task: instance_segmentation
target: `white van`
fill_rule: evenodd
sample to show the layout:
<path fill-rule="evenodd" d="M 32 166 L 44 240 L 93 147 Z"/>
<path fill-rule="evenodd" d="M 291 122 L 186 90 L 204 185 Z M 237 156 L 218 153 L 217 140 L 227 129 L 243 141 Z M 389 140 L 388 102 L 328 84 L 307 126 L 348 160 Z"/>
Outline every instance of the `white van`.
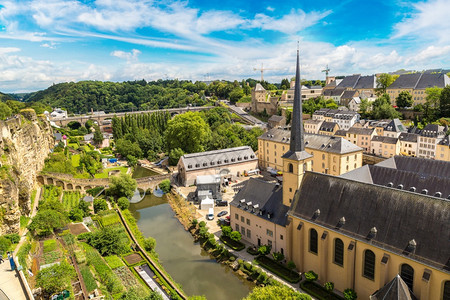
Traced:
<path fill-rule="evenodd" d="M 206 216 L 206 219 L 209 220 L 213 220 L 214 218 L 214 210 L 213 208 L 209 208 L 208 213 Z"/>

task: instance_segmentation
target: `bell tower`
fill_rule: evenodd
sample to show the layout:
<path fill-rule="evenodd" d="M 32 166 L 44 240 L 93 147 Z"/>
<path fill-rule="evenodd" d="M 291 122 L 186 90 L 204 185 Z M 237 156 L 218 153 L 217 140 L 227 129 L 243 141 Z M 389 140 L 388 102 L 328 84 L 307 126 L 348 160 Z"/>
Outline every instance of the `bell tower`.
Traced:
<path fill-rule="evenodd" d="M 289 151 L 282 156 L 283 160 L 283 204 L 289 206 L 291 205 L 294 195 L 301 183 L 305 171 L 310 171 L 312 166 L 312 155 L 305 151 L 304 140 L 302 110 L 301 87 L 299 53 L 299 49 L 297 49 L 297 55 L 296 74 L 294 96 L 294 103 L 293 107 L 291 127 L 290 146 Z"/>

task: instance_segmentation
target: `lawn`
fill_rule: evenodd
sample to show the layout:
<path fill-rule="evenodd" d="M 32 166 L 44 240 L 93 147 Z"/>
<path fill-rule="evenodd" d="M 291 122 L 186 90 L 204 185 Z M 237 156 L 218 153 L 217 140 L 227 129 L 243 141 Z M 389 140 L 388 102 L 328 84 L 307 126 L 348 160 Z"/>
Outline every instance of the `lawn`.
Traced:
<path fill-rule="evenodd" d="M 43 252 L 46 253 L 51 252 L 57 249 L 57 244 L 56 240 L 50 239 L 43 242 Z"/>
<path fill-rule="evenodd" d="M 80 200 L 81 196 L 80 192 L 76 191 L 65 191 L 63 195 L 63 200 L 62 198 L 63 205 L 66 211 L 70 211 L 73 209 L 71 208 L 77 207 L 79 203 L 79 198 Z"/>
<path fill-rule="evenodd" d="M 110 255 L 112 256 L 108 256 L 104 257 L 104 258 L 107 263 L 111 268 L 111 269 L 115 269 L 124 266 L 124 264 L 122 260 L 116 255 Z"/>
<path fill-rule="evenodd" d="M 76 155 L 72 155 L 71 158 L 71 162 L 73 167 L 77 168 L 80 164 L 80 154 L 74 154 Z"/>
<path fill-rule="evenodd" d="M 268 270 L 272 272 L 291 283 L 295 283 L 299 282 L 301 278 L 300 275 L 296 272 L 289 269 L 283 265 L 265 256 L 260 256 L 255 259 L 256 263 L 257 262 L 263 267 Z"/>
<path fill-rule="evenodd" d="M 105 227 L 110 226 L 115 224 L 120 223 L 120 221 L 119 217 L 116 212 L 114 212 L 112 213 L 101 217 L 100 221 L 103 227 Z"/>
<path fill-rule="evenodd" d="M 120 167 L 115 167 L 104 169 L 103 169 L 102 173 L 98 173 L 93 177 L 98 178 L 108 178 L 108 172 L 115 170 L 120 170 L 121 175 L 122 174 L 126 174 L 127 172 L 128 167 L 122 166 Z"/>

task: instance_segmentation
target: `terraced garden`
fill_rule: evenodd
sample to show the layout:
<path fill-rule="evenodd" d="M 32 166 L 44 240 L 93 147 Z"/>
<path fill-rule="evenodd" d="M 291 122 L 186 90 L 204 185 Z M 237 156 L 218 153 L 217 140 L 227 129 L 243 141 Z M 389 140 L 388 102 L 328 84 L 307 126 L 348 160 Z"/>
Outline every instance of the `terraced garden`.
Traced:
<path fill-rule="evenodd" d="M 72 209 L 73 208 L 78 206 L 81 196 L 80 192 L 76 191 L 64 191 L 62 201 L 64 208 L 67 211 L 71 211 Z"/>

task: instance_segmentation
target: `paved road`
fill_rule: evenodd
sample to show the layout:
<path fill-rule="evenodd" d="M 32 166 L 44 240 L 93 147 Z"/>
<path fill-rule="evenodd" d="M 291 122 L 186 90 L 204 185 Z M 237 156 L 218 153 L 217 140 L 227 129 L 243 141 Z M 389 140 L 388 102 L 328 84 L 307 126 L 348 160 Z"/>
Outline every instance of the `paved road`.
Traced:
<path fill-rule="evenodd" d="M 6 261 L 0 264 L 0 289 L 6 294 L 9 299 L 14 300 L 25 300 L 27 299 L 20 283 L 19 276 L 16 271 L 11 271 L 10 265 L 9 261 L 5 260 Z"/>

